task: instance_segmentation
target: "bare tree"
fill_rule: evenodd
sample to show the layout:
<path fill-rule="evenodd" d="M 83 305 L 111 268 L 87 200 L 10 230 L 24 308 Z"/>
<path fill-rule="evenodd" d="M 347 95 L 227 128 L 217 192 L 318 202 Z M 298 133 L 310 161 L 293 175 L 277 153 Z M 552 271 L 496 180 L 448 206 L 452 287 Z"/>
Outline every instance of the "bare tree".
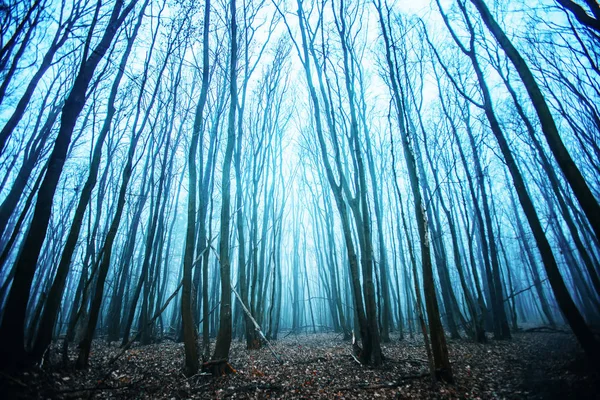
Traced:
<path fill-rule="evenodd" d="M 100 41 L 95 48 L 91 49 L 91 40 L 97 18 L 99 14 L 101 3 L 97 5 L 94 16 L 94 21 L 88 35 L 80 69 L 61 112 L 61 125 L 48 164 L 48 169 L 40 186 L 34 212 L 33 218 L 20 255 L 15 266 L 16 270 L 0 328 L 0 336 L 2 344 L 3 361 L 8 362 L 23 362 L 23 333 L 25 316 L 32 280 L 48 226 L 54 196 L 59 179 L 62 172 L 67 152 L 76 122 L 85 104 L 87 89 L 98 65 L 108 50 L 121 25 L 135 6 L 136 0 L 132 1 L 124 7 L 123 1 L 118 0 L 111 11 L 109 22 Z"/>

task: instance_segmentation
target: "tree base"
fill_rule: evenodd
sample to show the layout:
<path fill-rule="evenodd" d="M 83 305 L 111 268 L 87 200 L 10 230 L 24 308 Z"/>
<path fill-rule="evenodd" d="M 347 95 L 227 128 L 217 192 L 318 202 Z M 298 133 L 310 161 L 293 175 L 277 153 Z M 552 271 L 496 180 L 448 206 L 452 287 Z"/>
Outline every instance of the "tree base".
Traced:
<path fill-rule="evenodd" d="M 247 349 L 250 350 L 257 350 L 262 348 L 262 344 L 259 338 L 255 338 L 248 342 L 247 343 Z"/>
<path fill-rule="evenodd" d="M 202 372 L 209 373 L 215 376 L 222 376 L 237 372 L 228 362 L 226 359 L 221 359 L 219 360 L 213 360 L 206 362 L 202 364 Z"/>

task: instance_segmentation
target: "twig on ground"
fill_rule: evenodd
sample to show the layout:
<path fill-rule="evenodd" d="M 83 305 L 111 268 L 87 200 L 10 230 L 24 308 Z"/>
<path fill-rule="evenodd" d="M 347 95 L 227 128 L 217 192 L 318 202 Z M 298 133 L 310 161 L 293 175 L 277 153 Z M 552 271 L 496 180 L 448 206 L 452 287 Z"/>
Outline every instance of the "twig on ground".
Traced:
<path fill-rule="evenodd" d="M 10 376 L 11 375 L 5 374 L 6 373 L 0 371 L 0 375 L 5 378 L 11 381 L 12 382 L 17 384 L 22 387 L 26 388 L 28 386 L 19 380 Z"/>
<path fill-rule="evenodd" d="M 360 365 L 363 366 L 363 365 L 358 359 L 358 358 L 351 353 L 349 353 L 352 358 Z"/>

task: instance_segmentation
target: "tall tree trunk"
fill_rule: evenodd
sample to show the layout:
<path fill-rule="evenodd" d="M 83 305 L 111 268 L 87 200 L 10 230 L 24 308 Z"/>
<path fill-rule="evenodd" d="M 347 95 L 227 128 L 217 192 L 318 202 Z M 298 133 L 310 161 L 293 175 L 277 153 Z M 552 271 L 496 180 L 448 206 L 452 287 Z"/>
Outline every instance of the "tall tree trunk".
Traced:
<path fill-rule="evenodd" d="M 48 294 L 48 300 L 45 306 L 33 351 L 34 358 L 39 360 L 51 342 L 53 328 L 63 295 L 63 293 L 73 254 L 75 250 L 85 212 L 90 200 L 92 192 L 96 184 L 100 165 L 103 144 L 106 137 L 109 133 L 116 110 L 114 105 L 120 83 L 134 42 L 142 22 L 145 8 L 148 2 L 146 1 L 142 7 L 132 34 L 128 39 L 127 46 L 123 55 L 108 99 L 107 112 L 104 123 L 96 141 L 87 179 L 83 187 L 72 222 L 53 283 Z M 109 158 L 107 164 L 111 164 Z"/>
<path fill-rule="evenodd" d="M 432 350 L 436 372 L 439 372 L 439 377 L 448 382 L 452 382 L 453 378 L 444 331 L 441 322 L 433 275 L 430 243 L 428 231 L 426 211 L 423 202 L 414 154 L 404 118 L 403 101 L 400 95 L 396 74 L 397 69 L 392 60 L 390 39 L 383 12 L 380 0 L 376 5 L 380 22 L 385 45 L 387 66 L 390 82 L 390 88 L 396 109 L 397 126 L 400 131 L 404 157 L 408 171 L 411 189 L 414 202 L 414 213 L 417 224 L 421 249 L 421 257 L 426 308 L 430 330 Z"/>
<path fill-rule="evenodd" d="M 0 352 L 2 356 L 2 364 L 20 363 L 24 361 L 24 347 L 23 343 L 25 315 L 33 278 L 50 219 L 55 192 L 62 172 L 72 135 L 78 118 L 85 104 L 87 90 L 96 68 L 108 50 L 122 23 L 135 5 L 136 0 L 132 0 L 123 10 L 123 0 L 117 0 L 112 10 L 108 24 L 98 44 L 82 62 L 72 88 L 64 104 L 61 115 L 61 123 L 48 164 L 48 168 L 39 190 L 32 221 L 24 241 L 21 253 L 15 265 L 15 274 L 0 328 Z M 94 25 L 92 23 L 85 49 L 89 49 Z M 94 20 L 98 17 L 100 1 L 95 13 Z M 87 56 L 87 50 L 83 53 Z"/>
<path fill-rule="evenodd" d="M 219 261 L 220 265 L 221 295 L 219 328 L 212 360 L 228 360 L 232 335 L 231 273 L 229 237 L 230 231 L 230 205 L 231 167 L 236 138 L 236 132 L 237 88 L 237 59 L 238 55 L 236 9 L 236 0 L 230 0 L 230 38 L 231 42 L 230 55 L 230 87 L 230 106 L 229 110 L 227 138 L 222 171 L 222 180 L 221 184 L 222 196 L 220 223 Z"/>
<path fill-rule="evenodd" d="M 484 100 L 484 111 L 505 160 L 508 169 L 511 175 L 518 197 L 535 239 L 543 261 L 550 284 L 553 288 L 558 305 L 584 350 L 591 360 L 597 360 L 600 356 L 600 345 L 579 311 L 566 286 L 555 259 L 552 249 L 524 181 L 508 143 L 502 131 L 493 109 L 491 95 L 484 79 L 483 73 L 476 59 L 472 58 L 473 67 L 477 76 Z M 467 20 L 467 24 L 472 37 L 475 33 L 462 4 L 463 14 Z"/>
<path fill-rule="evenodd" d="M 471 0 L 472 4 L 476 7 L 483 21 L 511 61 L 522 81 L 526 89 L 533 106 L 538 116 L 542 130 L 550 149 L 577 199 L 595 233 L 597 239 L 600 240 L 600 206 L 582 174 L 572 158 L 561 137 L 549 107 L 532 72 L 523 58 L 494 18 L 483 0 Z M 564 5 L 568 1 L 559 1 Z"/>
<path fill-rule="evenodd" d="M 203 122 L 203 113 L 207 98 L 209 79 L 209 38 L 210 16 L 210 0 L 206 0 L 204 12 L 203 45 L 203 59 L 202 84 L 200 98 L 196 108 L 193 133 L 191 138 L 188 156 L 188 203 L 186 236 L 183 271 L 183 284 L 181 308 L 185 357 L 185 376 L 191 376 L 197 373 L 199 366 L 196 331 L 192 309 L 192 269 L 194 261 L 194 254 L 196 228 L 195 226 L 197 209 L 196 205 L 197 189 L 197 181 L 196 155 Z"/>

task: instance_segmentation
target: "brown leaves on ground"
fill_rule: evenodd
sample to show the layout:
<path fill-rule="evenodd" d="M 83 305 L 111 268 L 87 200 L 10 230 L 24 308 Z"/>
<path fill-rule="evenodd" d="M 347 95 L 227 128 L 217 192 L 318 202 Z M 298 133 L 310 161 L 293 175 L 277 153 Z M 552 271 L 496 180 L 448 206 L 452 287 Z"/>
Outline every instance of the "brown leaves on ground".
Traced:
<path fill-rule="evenodd" d="M 440 383 L 432 387 L 428 372 L 426 355 L 420 340 L 412 339 L 382 344 L 386 360 L 381 368 L 362 367 L 351 357 L 352 345 L 334 334 L 291 335 L 273 345 L 284 361 L 283 366 L 277 362 L 267 348 L 247 351 L 243 342 L 234 341 L 229 362 L 237 374 L 215 377 L 203 373 L 187 378 L 183 375 L 183 344 L 170 341 L 129 350 L 116 362 L 108 367 L 109 362 L 119 351 L 118 347 L 100 340 L 95 341 L 89 370 L 78 370 L 50 367 L 18 373 L 0 373 L 0 393 L 8 394 L 8 398 L 70 399 L 75 398 L 153 399 L 288 398 L 312 399 L 407 398 L 439 399 L 468 398 L 472 399 L 567 398 L 595 398 L 599 388 L 598 375 L 591 370 L 572 336 L 559 333 L 519 333 L 510 341 L 495 341 L 482 345 L 463 340 L 449 342 L 450 356 L 456 382 L 453 386 Z"/>

